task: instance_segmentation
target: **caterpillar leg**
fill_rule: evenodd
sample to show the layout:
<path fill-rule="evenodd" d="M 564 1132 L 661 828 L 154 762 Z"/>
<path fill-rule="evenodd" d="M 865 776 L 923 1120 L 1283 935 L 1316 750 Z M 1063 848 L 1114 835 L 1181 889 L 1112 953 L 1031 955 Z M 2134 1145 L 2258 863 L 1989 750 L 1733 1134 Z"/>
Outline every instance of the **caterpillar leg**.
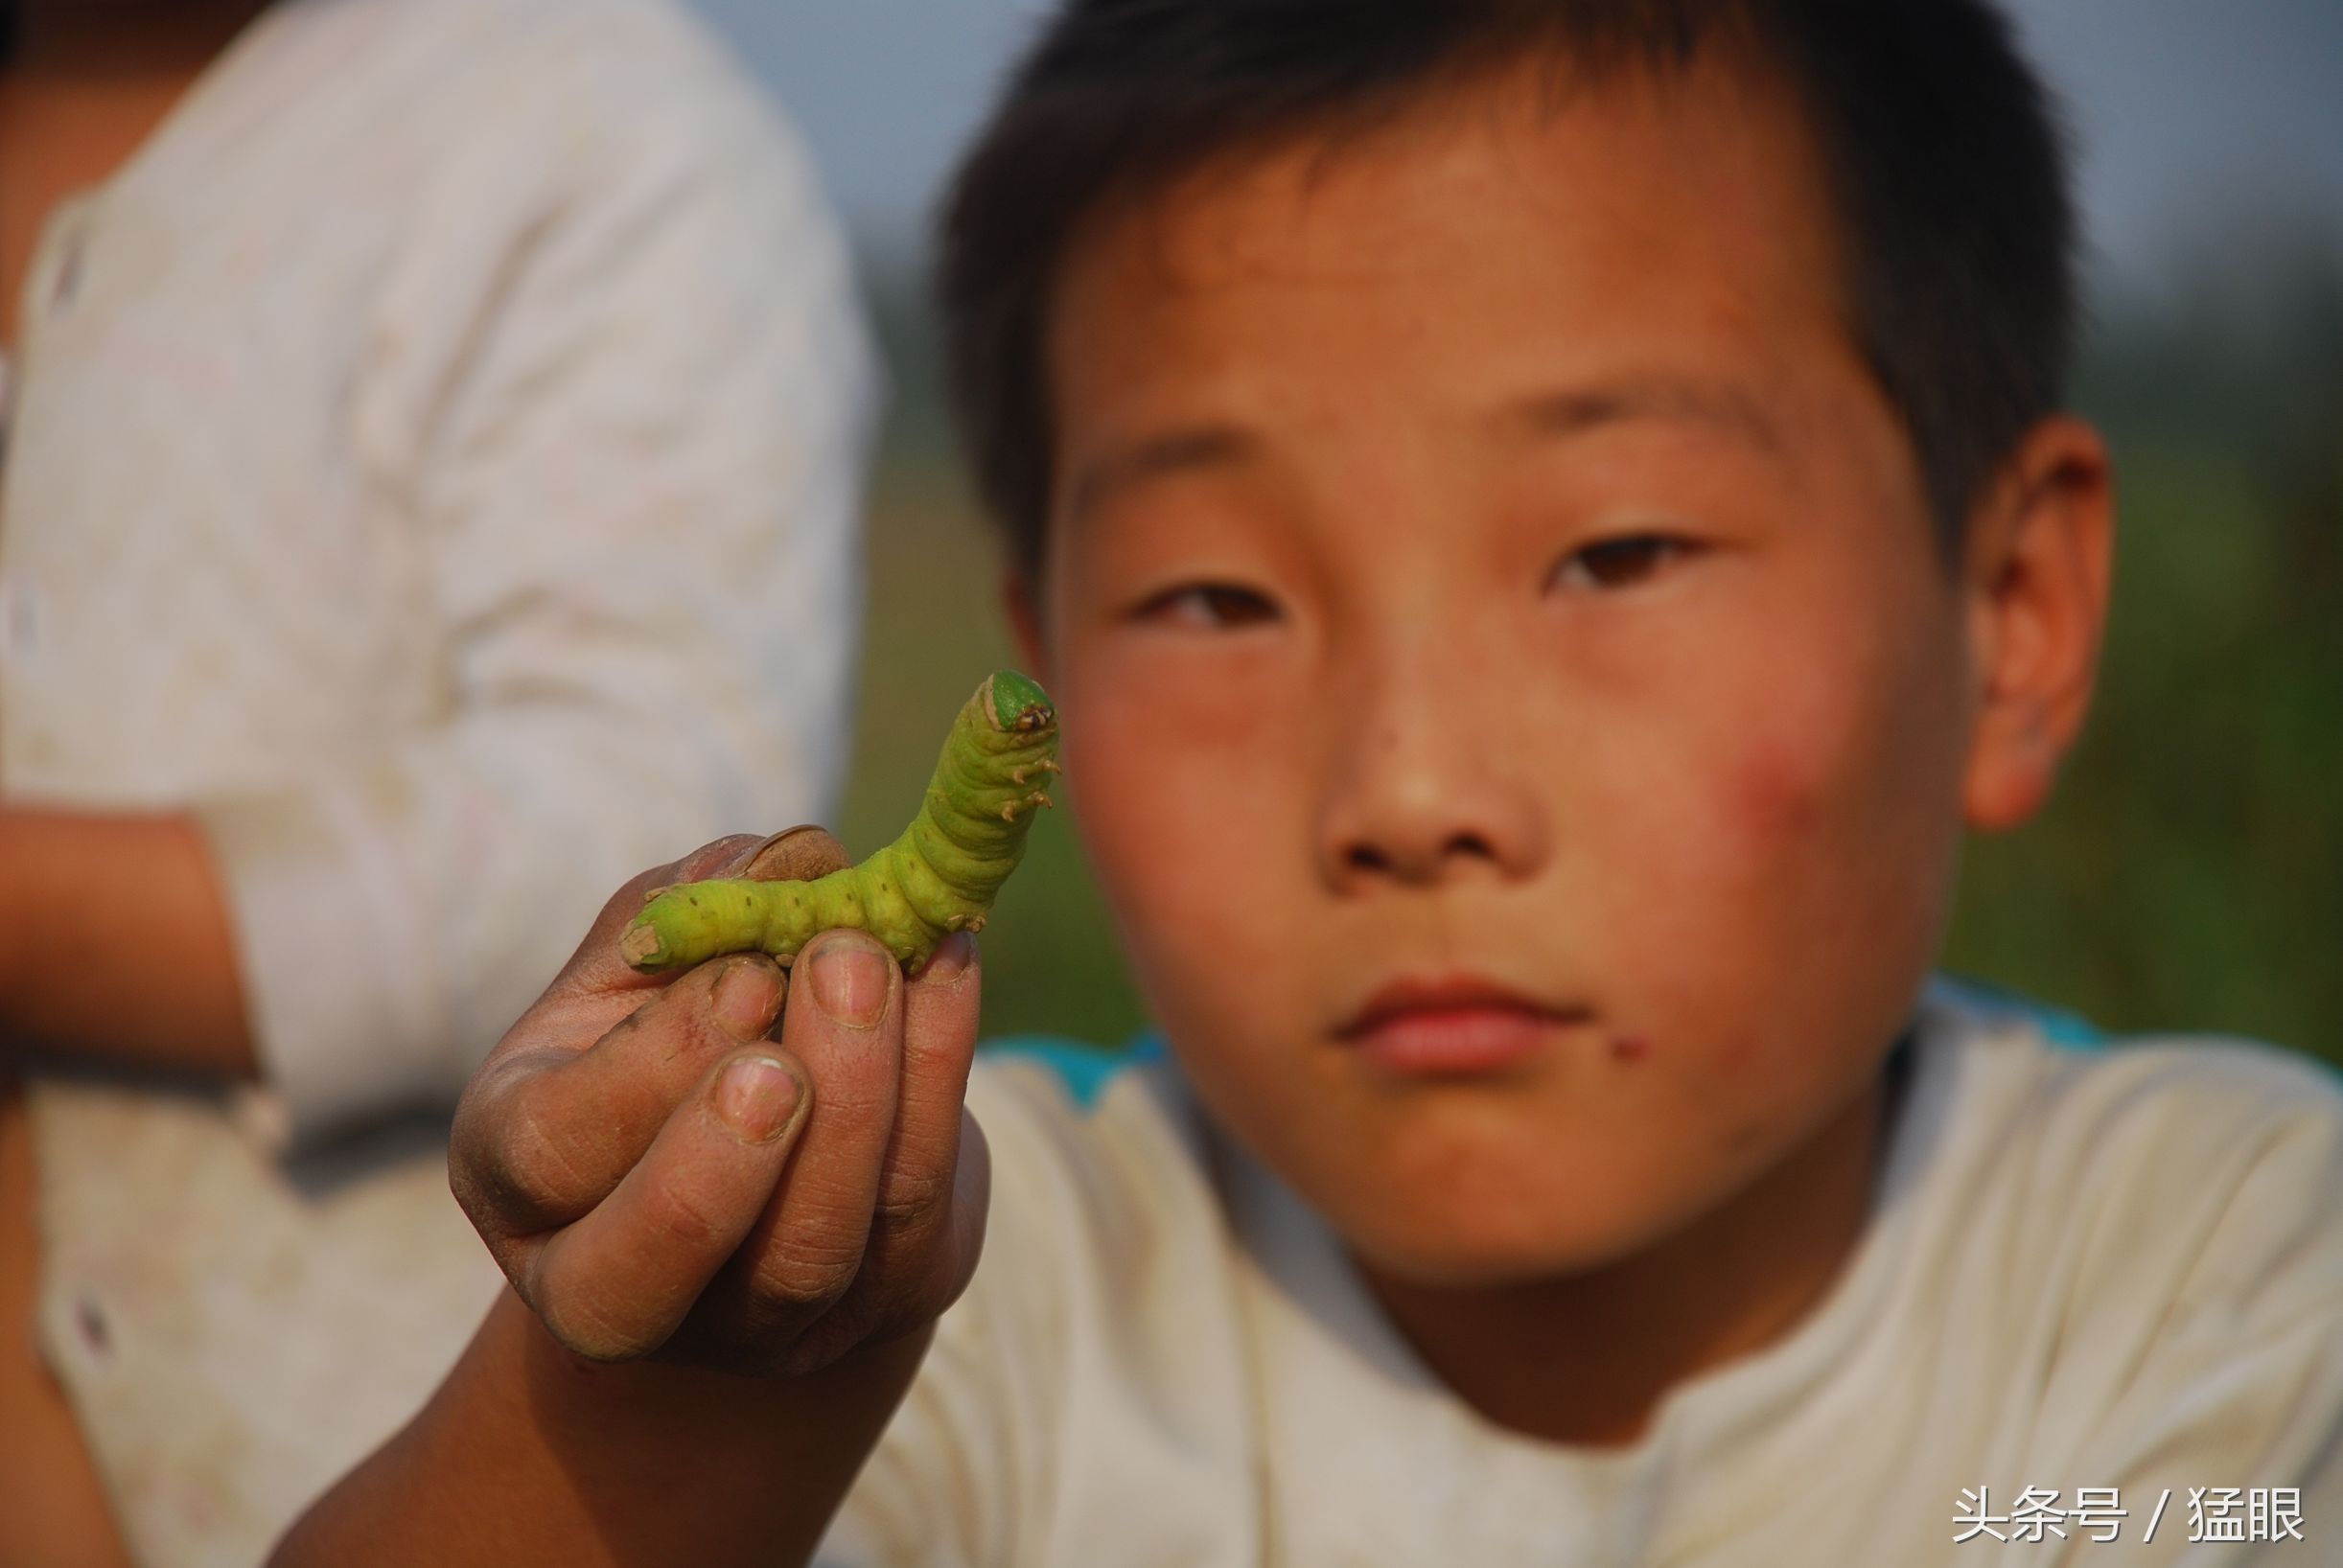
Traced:
<path fill-rule="evenodd" d="M 1004 803 L 1000 810 L 1001 819 L 1007 822 L 1015 822 L 1020 815 L 1020 807 L 1044 808 L 1054 808 L 1054 802 L 1046 793 L 1035 791 L 1019 799 L 1014 799 Z"/>

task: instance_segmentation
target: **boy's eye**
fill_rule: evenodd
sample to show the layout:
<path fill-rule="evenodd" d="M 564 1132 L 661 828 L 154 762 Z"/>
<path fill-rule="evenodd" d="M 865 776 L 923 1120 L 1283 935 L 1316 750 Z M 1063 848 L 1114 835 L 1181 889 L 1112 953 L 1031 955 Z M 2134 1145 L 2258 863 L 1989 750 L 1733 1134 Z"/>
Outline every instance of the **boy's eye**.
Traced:
<path fill-rule="evenodd" d="M 1163 591 L 1147 600 L 1136 612 L 1139 618 L 1165 622 L 1196 629 L 1218 630 L 1244 626 L 1275 618 L 1277 611 L 1264 596 L 1251 589 L 1225 584 L 1190 584 Z"/>
<path fill-rule="evenodd" d="M 1667 535 L 1638 533 L 1594 542 L 1570 552 L 1554 569 L 1553 584 L 1566 588 L 1610 590 L 1635 586 L 1646 581 L 1691 550 L 1691 542 Z"/>

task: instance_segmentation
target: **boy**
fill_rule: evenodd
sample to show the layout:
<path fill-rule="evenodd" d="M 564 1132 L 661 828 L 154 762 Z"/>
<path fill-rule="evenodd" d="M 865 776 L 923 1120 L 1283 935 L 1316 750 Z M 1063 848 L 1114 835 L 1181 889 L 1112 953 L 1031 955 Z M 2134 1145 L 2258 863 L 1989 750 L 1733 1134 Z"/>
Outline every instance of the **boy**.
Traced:
<path fill-rule="evenodd" d="M 2033 1022 L 1928 984 L 1962 828 L 2004 829 L 2037 810 L 2083 717 L 2105 601 L 2112 503 L 2101 444 L 2054 404 L 2071 323 L 2068 202 L 2041 94 L 1983 5 L 1091 0 L 1053 23 L 963 174 L 950 218 L 946 307 L 981 481 L 1011 535 L 1010 616 L 1059 713 L 1084 839 L 1173 1059 L 1118 1075 L 1086 1112 L 1030 1062 L 969 1063 L 978 972 L 964 942 L 909 984 L 856 933 L 809 946 L 793 1003 L 762 959 L 730 958 L 650 995 L 613 954 L 638 882 L 476 1080 L 458 1123 L 454 1182 L 515 1284 L 430 1407 L 297 1530 L 282 1561 L 1018 1563 L 1946 1563 L 2019 1539 L 2043 1561 L 2171 1561 L 2193 1550 L 2310 1562 L 2343 1495 L 2343 1108 L 2316 1072 L 2251 1047 L 2167 1044 L 2099 1055 L 2053 1049 Z M 739 860 L 729 842 L 651 876 L 707 875 Z"/>

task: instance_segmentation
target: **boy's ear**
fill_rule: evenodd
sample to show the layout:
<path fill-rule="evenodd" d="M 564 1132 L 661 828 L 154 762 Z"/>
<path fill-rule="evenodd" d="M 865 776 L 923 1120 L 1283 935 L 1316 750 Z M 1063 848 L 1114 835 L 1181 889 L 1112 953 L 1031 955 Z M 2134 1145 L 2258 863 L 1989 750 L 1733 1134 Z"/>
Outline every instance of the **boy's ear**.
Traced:
<path fill-rule="evenodd" d="M 1015 644 L 1022 670 L 1048 690 L 1054 689 L 1054 676 L 1049 666 L 1033 582 L 1025 572 L 1012 568 L 1003 574 L 1000 589 L 1002 606 Z"/>
<path fill-rule="evenodd" d="M 1985 499 L 1969 519 L 1964 553 L 1973 723 L 1963 798 L 1966 822 L 1981 832 L 2013 828 L 2030 818 L 2048 799 L 2059 764 L 2079 731 L 2089 707 L 2108 603 L 2114 520 L 2112 470 L 2104 443 L 2093 427 L 2071 416 L 2055 414 L 2027 431 Z"/>

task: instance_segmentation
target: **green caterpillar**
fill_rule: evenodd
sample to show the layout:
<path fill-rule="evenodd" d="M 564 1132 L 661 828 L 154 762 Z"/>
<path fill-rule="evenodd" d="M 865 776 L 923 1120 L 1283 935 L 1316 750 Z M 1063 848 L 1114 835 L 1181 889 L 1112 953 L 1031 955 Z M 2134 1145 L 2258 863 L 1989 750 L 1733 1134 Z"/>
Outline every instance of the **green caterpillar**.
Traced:
<path fill-rule="evenodd" d="M 947 738 L 918 814 L 896 841 L 857 865 L 811 881 L 707 880 L 655 890 L 621 940 L 621 955 L 638 970 L 652 972 L 688 967 L 719 954 L 759 950 L 788 964 L 815 933 L 839 926 L 863 929 L 887 945 L 907 972 L 915 974 L 950 932 L 982 930 L 992 900 L 1019 861 L 1034 811 L 1053 802 L 1034 783 L 1061 771 L 1056 759 L 1058 735 L 1054 708 L 1036 682 L 1005 669 L 988 677 L 960 711 Z"/>

